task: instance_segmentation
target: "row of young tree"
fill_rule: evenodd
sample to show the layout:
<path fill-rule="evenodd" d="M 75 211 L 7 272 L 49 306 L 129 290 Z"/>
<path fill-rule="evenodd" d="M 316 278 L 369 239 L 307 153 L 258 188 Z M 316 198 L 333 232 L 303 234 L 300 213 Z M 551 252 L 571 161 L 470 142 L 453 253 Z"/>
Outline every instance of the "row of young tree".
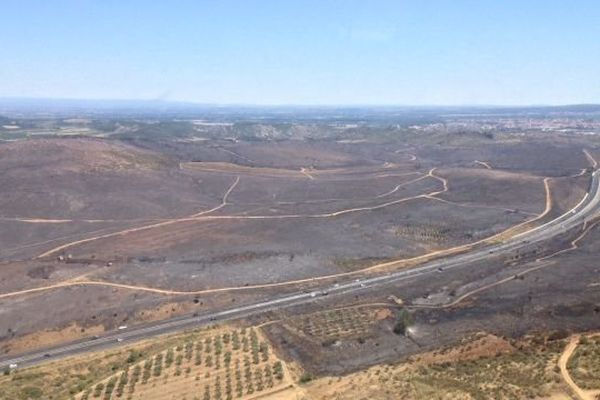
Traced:
<path fill-rule="evenodd" d="M 260 391 L 267 387 L 273 387 L 274 379 L 283 380 L 283 368 L 281 362 L 277 361 L 272 365 L 268 363 L 269 357 L 269 347 L 267 343 L 259 340 L 258 335 L 254 329 L 228 332 L 196 341 L 188 341 L 174 348 L 170 348 L 147 359 L 143 363 L 127 366 L 118 377 L 114 376 L 107 381 L 96 384 L 92 389 L 85 391 L 82 395 L 81 400 L 96 399 L 109 400 L 113 398 L 121 398 L 126 394 L 134 394 L 137 384 L 146 385 L 150 381 L 164 375 L 164 371 L 174 366 L 173 376 L 180 376 L 184 371 L 187 377 L 191 372 L 192 365 L 198 367 L 203 365 L 212 370 L 222 370 L 224 374 L 225 387 L 221 389 L 220 376 L 216 377 L 215 388 L 212 392 L 216 399 L 222 398 L 224 392 L 226 399 L 233 395 L 233 387 L 238 398 L 245 393 L 252 393 L 256 390 Z M 132 353 L 128 359 L 128 363 L 136 362 L 141 356 Z M 232 384 L 232 370 L 235 374 L 235 388 Z M 242 376 L 240 359 L 243 359 L 244 371 Z M 210 372 L 206 371 L 205 379 L 210 377 Z M 187 367 L 182 371 L 184 360 Z M 216 382 L 219 382 L 219 391 Z"/>

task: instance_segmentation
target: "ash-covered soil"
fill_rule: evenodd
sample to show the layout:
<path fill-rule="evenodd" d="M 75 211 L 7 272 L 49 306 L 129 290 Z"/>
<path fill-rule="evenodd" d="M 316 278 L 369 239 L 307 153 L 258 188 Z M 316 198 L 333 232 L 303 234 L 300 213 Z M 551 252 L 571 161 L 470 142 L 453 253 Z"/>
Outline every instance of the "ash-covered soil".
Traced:
<path fill-rule="evenodd" d="M 343 143 L 332 140 L 232 141 L 223 140 L 139 139 L 127 143 L 112 139 L 46 138 L 0 144 L 0 204 L 0 295 L 65 282 L 90 280 L 183 291 L 273 283 L 355 271 L 381 262 L 411 257 L 480 240 L 538 216 L 548 205 L 543 179 L 550 176 L 552 217 L 576 204 L 587 189 L 589 175 L 577 175 L 590 165 L 579 142 L 520 140 L 476 142 L 472 145 L 403 143 L 392 139 Z M 62 328 L 74 322 L 112 327 L 123 317 L 135 319 L 138 312 L 165 303 L 191 302 L 189 296 L 181 298 L 108 287 L 73 286 L 0 299 L 0 326 L 11 326 L 11 332 L 0 332 L 6 340 L 44 329 Z M 414 298 L 429 294 L 441 298 L 471 282 L 460 275 L 449 278 L 446 289 L 435 286 L 438 282 L 413 282 Z M 405 338 L 395 338 L 380 349 L 410 346 Z M 371 363 L 387 358 L 388 350 L 378 350 Z M 218 304 L 232 303 L 230 294 L 222 294 Z M 451 321 L 445 310 L 431 319 Z M 384 327 L 376 331 L 389 333 L 389 320 Z M 95 315 L 107 316 L 99 322 L 90 318 Z M 490 315 L 488 327 L 497 323 Z M 511 300 L 507 310 L 519 301 Z"/>
<path fill-rule="evenodd" d="M 342 298 L 319 298 L 312 304 L 296 308 L 276 317 L 283 321 L 270 324 L 265 328 L 269 336 L 290 359 L 299 360 L 307 370 L 317 375 L 343 374 L 381 363 L 395 363 L 407 360 L 412 355 L 457 344 L 474 333 L 484 332 L 513 339 L 536 333 L 561 338 L 575 332 L 600 330 L 600 268 L 596 261 L 600 245 L 600 229 L 596 226 L 579 243 L 579 248 L 552 256 L 559 250 L 571 248 L 566 244 L 581 232 L 572 232 L 548 246 L 529 249 L 522 263 L 515 263 L 513 259 L 497 258 L 485 263 L 467 265 L 452 272 L 412 279 L 368 293 Z M 355 334 L 348 334 L 347 330 L 335 329 L 335 318 L 328 318 L 330 336 L 326 339 L 305 330 L 306 320 L 314 319 L 321 313 L 342 308 L 351 309 L 357 305 L 374 304 L 378 307 L 384 307 L 386 303 L 393 313 L 390 317 L 379 321 L 373 321 L 370 330 L 356 333 L 356 323 L 347 316 L 342 321 L 351 321 Z M 407 332 L 399 335 L 392 330 L 403 311 L 410 315 Z M 405 301 L 403 307 L 398 307 L 390 298 L 390 294 Z"/>

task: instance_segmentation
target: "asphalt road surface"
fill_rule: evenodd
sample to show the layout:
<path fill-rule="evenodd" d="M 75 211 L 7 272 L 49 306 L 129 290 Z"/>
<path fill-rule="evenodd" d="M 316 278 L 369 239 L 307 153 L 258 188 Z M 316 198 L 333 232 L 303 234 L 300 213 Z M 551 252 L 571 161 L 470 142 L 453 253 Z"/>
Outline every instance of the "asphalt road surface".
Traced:
<path fill-rule="evenodd" d="M 594 171 L 588 193 L 577 206 L 554 220 L 515 236 L 505 242 L 489 245 L 461 254 L 450 256 L 426 263 L 416 267 L 370 278 L 358 279 L 333 285 L 329 284 L 310 292 L 300 292 L 286 295 L 268 300 L 217 311 L 179 317 L 168 320 L 106 333 L 101 336 L 55 347 L 6 358 L 0 358 L 0 370 L 16 365 L 21 368 L 80 353 L 105 349 L 158 335 L 199 327 L 217 322 L 238 319 L 299 304 L 311 302 L 324 296 L 337 296 L 371 290 L 380 286 L 432 273 L 443 273 L 470 263 L 501 255 L 511 254 L 534 243 L 546 241 L 580 225 L 596 216 L 600 208 L 600 193 L 598 171 Z"/>

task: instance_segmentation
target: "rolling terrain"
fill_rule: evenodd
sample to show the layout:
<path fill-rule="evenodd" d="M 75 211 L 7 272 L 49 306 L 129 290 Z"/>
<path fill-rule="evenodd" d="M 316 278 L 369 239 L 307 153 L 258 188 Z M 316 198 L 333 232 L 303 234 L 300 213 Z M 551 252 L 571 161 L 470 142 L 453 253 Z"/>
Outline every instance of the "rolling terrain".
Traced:
<path fill-rule="evenodd" d="M 437 135 L 438 144 L 409 132 L 402 140 L 383 134 L 351 139 L 332 138 L 235 140 L 210 136 L 225 128 L 195 124 L 191 134 L 143 136 L 144 127 L 99 136 L 46 136 L 0 143 L 0 184 L 7 189 L 0 196 L 0 365 L 18 364 L 19 369 L 92 351 L 111 352 L 124 341 L 129 347 L 157 336 L 231 321 L 244 330 L 256 325 L 261 339 L 276 351 L 266 357 L 271 375 L 275 361 L 286 371 L 280 382 L 263 383 L 267 373 L 262 363 L 259 381 L 240 379 L 242 398 L 254 398 L 257 382 L 278 396 L 344 396 L 355 388 L 356 380 L 378 386 L 382 384 L 360 375 L 367 368 L 397 382 L 393 390 L 413 399 L 441 389 L 416 384 L 428 373 L 451 385 L 457 398 L 485 398 L 493 392 L 465 387 L 452 368 L 470 368 L 462 356 L 452 358 L 454 367 L 437 368 L 440 348 L 452 349 L 479 335 L 492 335 L 493 347 L 473 356 L 477 361 L 494 356 L 493 346 L 503 354 L 494 366 L 500 372 L 506 363 L 517 362 L 533 374 L 530 382 L 498 396 L 507 398 L 565 393 L 573 386 L 566 373 L 571 352 L 560 360 L 560 343 L 541 349 L 535 338 L 598 330 L 598 268 L 594 266 L 598 220 L 597 146 L 593 138 L 502 134 L 492 138 L 475 134 Z M 161 396 L 224 396 L 237 390 L 233 381 L 235 362 L 245 363 L 242 352 L 222 374 L 195 367 L 192 352 L 163 378 L 172 382 Z M 65 391 L 80 400 L 108 390 L 127 386 L 134 370 L 144 371 L 148 356 L 123 368 L 99 373 Z M 514 359 L 523 345 L 561 371 L 542 378 L 562 380 L 555 385 L 538 385 L 537 361 Z M 152 352 L 152 362 L 187 348 L 185 344 Z M 586 358 L 574 375 L 592 390 Z M 278 134 L 280 126 L 253 125 L 252 134 Z M 297 126 L 295 132 L 325 132 L 330 128 Z M 479 377 L 501 387 L 508 377 Z M 364 397 L 385 398 L 389 393 L 365 390 Z M 434 360 L 419 366 L 419 354 L 435 354 Z M 211 134 L 198 140 L 198 129 L 209 129 Z M 396 363 L 382 374 L 381 364 Z M 141 398 L 152 396 L 139 388 Z M 189 339 L 194 350 L 198 339 Z"/>

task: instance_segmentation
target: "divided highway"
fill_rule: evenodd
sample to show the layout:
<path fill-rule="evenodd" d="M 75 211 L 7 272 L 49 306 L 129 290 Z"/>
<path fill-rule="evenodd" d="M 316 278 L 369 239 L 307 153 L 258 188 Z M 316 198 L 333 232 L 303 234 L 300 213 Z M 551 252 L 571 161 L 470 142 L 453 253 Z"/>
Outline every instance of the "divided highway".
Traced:
<path fill-rule="evenodd" d="M 134 327 L 111 332 L 98 337 L 52 348 L 42 351 L 37 351 L 10 358 L 0 358 L 0 369 L 17 366 L 21 367 L 34 365 L 50 360 L 85 352 L 109 348 L 158 335 L 206 325 L 220 321 L 232 320 L 312 301 L 319 297 L 339 295 L 369 290 L 377 287 L 431 273 L 442 273 L 466 264 L 503 254 L 511 254 L 531 244 L 548 240 L 593 219 L 600 209 L 600 192 L 598 171 L 593 171 L 589 191 L 577 206 L 555 219 L 542 225 L 520 234 L 504 242 L 480 247 L 472 251 L 439 259 L 425 263 L 420 266 L 370 278 L 358 279 L 333 285 L 329 284 L 311 292 L 300 292 L 215 312 L 208 312 L 190 316 L 184 316 L 139 327 Z"/>

